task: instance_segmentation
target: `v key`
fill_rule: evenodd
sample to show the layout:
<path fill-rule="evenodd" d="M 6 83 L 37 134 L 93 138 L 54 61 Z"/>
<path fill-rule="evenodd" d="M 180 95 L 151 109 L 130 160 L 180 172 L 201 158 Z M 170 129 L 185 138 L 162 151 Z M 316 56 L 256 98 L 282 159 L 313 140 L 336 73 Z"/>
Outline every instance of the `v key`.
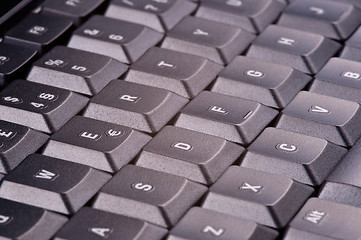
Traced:
<path fill-rule="evenodd" d="M 330 113 L 330 112 L 329 110 L 316 105 L 314 106 L 312 106 L 309 110 L 310 112 L 321 113 Z"/>

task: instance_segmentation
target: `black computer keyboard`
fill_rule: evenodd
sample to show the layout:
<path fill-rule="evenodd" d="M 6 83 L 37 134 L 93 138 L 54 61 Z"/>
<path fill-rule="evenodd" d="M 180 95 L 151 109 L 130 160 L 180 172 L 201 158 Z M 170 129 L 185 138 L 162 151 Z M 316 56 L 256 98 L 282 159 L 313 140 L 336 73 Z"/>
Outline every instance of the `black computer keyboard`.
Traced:
<path fill-rule="evenodd" d="M 0 13 L 0 178 L 0 239 L 37 240 L 89 240 L 93 239 L 120 240 L 269 240 L 273 239 L 302 240 L 361 239 L 361 81 L 361 0 L 86 0 L 2 1 Z"/>

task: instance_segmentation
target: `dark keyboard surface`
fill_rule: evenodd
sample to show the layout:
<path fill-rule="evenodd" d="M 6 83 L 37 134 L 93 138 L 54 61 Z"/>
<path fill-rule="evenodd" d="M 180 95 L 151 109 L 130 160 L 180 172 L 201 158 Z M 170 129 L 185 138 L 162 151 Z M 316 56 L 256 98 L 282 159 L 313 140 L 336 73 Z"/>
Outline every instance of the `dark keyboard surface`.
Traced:
<path fill-rule="evenodd" d="M 361 83 L 361 1 L 357 0 L 66 0 L 27 1 L 0 2 L 0 239 L 43 240 L 51 239 L 62 240 L 240 240 L 278 240 L 356 240 L 361 238 Z"/>

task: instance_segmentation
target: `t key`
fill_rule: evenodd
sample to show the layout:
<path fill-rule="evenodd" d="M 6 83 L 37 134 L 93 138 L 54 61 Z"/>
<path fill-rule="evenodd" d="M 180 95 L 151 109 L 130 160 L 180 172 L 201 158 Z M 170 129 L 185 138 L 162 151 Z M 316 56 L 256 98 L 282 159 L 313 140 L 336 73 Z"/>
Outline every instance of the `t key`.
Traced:
<path fill-rule="evenodd" d="M 27 78 L 30 81 L 36 82 L 48 85 L 66 89 L 88 95 L 93 95 L 99 92 L 103 88 L 112 80 L 117 78 L 127 71 L 127 66 L 109 57 L 93 53 L 78 50 L 61 46 L 57 46 L 33 64 L 33 66 Z"/>
<path fill-rule="evenodd" d="M 295 98 L 282 112 L 277 124 L 277 128 L 300 133 L 324 139 L 339 145 L 349 147 L 355 144 L 361 135 L 361 128 L 358 127 L 358 124 L 361 120 L 361 114 L 360 105 L 355 102 L 348 101 L 340 99 L 308 92 L 300 92 Z"/>
<path fill-rule="evenodd" d="M 32 128 L 43 132 L 50 133 L 57 131 L 60 128 L 83 108 L 89 100 L 85 97 L 67 90 L 31 82 L 22 80 L 17 80 L 10 83 L 0 94 L 0 120 L 12 122 Z"/>
<path fill-rule="evenodd" d="M 131 63 L 137 60 L 141 56 L 150 48 L 157 44 L 162 38 L 164 35 L 154 30 L 152 30 L 144 26 L 133 23 L 103 17 L 96 15 L 91 18 L 74 32 L 68 44 L 69 47 L 100 54 L 108 56 L 125 63 Z"/>
<path fill-rule="evenodd" d="M 175 125 L 184 128 L 224 138 L 230 141 L 240 143 L 246 145 L 253 141 L 262 130 L 275 118 L 278 113 L 278 111 L 264 106 L 256 102 L 215 93 L 207 92 L 206 91 L 200 93 L 197 97 L 192 100 L 187 106 L 182 109 L 181 113 L 176 121 Z"/>
<path fill-rule="evenodd" d="M 92 98 L 83 116 L 129 127 L 139 130 L 150 133 L 159 131 L 163 126 L 167 124 L 188 101 L 188 100 L 176 94 L 163 89 L 117 80 L 112 80 L 102 91 Z"/>
<path fill-rule="evenodd" d="M 94 168 L 109 172 L 115 172 L 130 161 L 151 138 L 147 135 L 126 127 L 79 116 L 75 116 L 65 125 L 58 131 L 52 135 L 42 154 L 90 166 Z"/>

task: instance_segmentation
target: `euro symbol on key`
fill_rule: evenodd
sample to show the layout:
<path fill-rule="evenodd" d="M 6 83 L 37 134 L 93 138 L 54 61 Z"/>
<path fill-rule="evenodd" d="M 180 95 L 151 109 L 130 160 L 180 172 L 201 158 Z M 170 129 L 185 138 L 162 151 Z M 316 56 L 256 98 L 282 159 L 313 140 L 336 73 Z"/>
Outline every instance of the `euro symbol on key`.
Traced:
<path fill-rule="evenodd" d="M 121 135 L 122 135 L 122 131 L 118 131 L 111 129 L 109 130 L 108 130 L 106 134 L 111 137 L 117 137 Z"/>

